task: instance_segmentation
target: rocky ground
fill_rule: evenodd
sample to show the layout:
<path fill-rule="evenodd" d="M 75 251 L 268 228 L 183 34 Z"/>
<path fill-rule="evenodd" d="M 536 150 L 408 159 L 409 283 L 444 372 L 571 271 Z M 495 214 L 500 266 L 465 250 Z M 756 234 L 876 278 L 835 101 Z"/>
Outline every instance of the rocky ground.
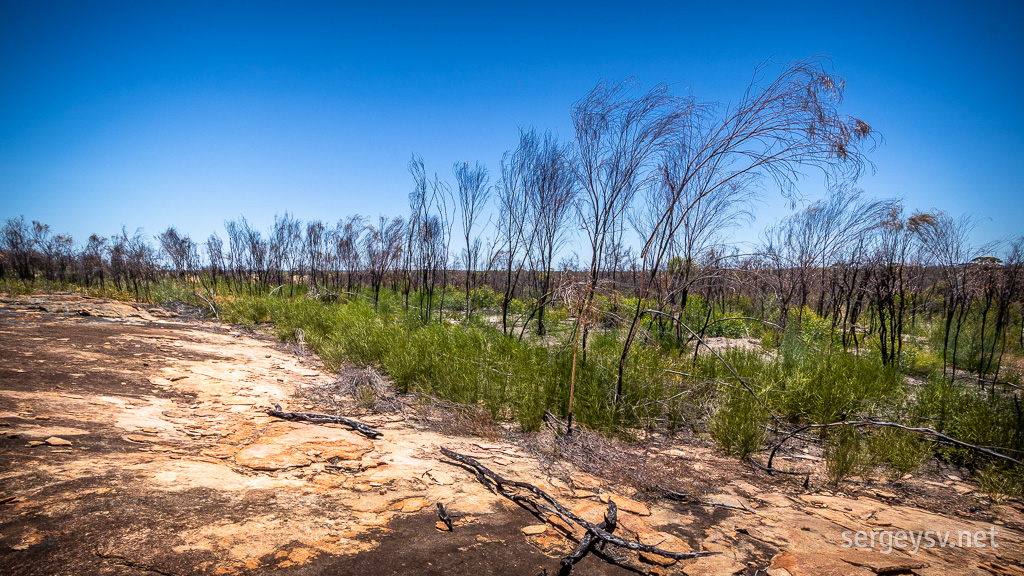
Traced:
<path fill-rule="evenodd" d="M 607 548 L 584 559 L 573 571 L 579 574 L 802 575 L 1024 575 L 1024 507 L 1018 502 L 992 506 L 954 471 L 935 470 L 892 486 L 866 478 L 841 492 L 826 491 L 816 475 L 807 489 L 797 480 L 761 475 L 703 445 L 663 443 L 650 449 L 655 460 L 700 484 L 707 499 L 750 508 L 751 512 L 644 498 L 629 486 L 582 472 L 554 476 L 530 451 L 511 443 L 445 435 L 392 414 L 359 416 L 384 434 L 372 441 L 342 426 L 283 421 L 264 412 L 274 404 L 297 411 L 317 409 L 296 392 L 336 381 L 314 359 L 267 338 L 210 322 L 184 321 L 162 310 L 74 295 L 0 298 L 0 573 L 7 574 L 465 574 L 556 574 L 560 559 L 583 533 L 554 519 L 540 517 L 487 490 L 474 475 L 441 455 L 442 446 L 473 457 L 503 476 L 534 483 L 588 521 L 601 522 L 609 498 L 619 505 L 618 535 L 673 551 L 718 551 L 720 555 L 679 562 Z M 985 547 L 943 546 L 899 540 L 928 531 L 959 544 L 961 532 Z M 814 452 L 795 450 L 780 461 L 791 467 L 821 468 Z M 453 533 L 437 527 L 437 502 L 458 515 Z"/>

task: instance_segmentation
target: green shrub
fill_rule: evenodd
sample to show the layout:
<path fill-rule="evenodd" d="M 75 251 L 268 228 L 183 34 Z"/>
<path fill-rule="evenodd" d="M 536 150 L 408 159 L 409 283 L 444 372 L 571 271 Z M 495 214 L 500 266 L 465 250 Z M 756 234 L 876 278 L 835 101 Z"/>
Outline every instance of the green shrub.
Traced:
<path fill-rule="evenodd" d="M 1012 468 L 999 464 L 991 464 L 975 473 L 974 478 L 983 492 L 987 495 L 992 503 L 1000 504 L 1011 498 L 1019 498 L 1024 496 L 1024 471 L 1018 468 Z"/>
<path fill-rule="evenodd" d="M 980 386 L 965 380 L 952 382 L 938 375 L 917 390 L 912 408 L 913 420 L 929 422 L 936 430 L 966 443 L 1011 452 L 1024 452 L 1024 413 L 1018 391 L 1007 390 L 1004 386 Z M 976 463 L 977 455 L 968 449 L 945 446 L 938 451 L 947 459 L 959 465 L 972 465 Z"/>
<path fill-rule="evenodd" d="M 477 309 L 493 310 L 500 307 L 502 295 L 496 292 L 488 286 L 482 286 L 473 290 L 473 307 Z"/>
<path fill-rule="evenodd" d="M 710 431 L 713 438 L 728 452 L 744 459 L 759 450 L 766 437 L 767 414 L 754 397 L 741 387 L 726 387 L 720 391 L 720 404 L 711 421 Z"/>
<path fill-rule="evenodd" d="M 874 463 L 884 463 L 886 467 L 886 474 L 890 480 L 896 480 L 920 467 L 932 453 L 930 444 L 920 438 L 917 434 L 895 428 L 882 428 L 871 435 L 868 441 L 868 451 Z"/>
<path fill-rule="evenodd" d="M 862 473 L 867 464 L 862 447 L 861 436 L 853 425 L 845 425 L 831 431 L 827 436 L 827 441 L 824 453 L 826 472 L 829 483 L 834 486 L 851 476 Z"/>
<path fill-rule="evenodd" d="M 738 338 L 744 337 L 747 333 L 744 324 L 742 320 L 733 318 L 723 321 L 717 321 L 713 324 L 709 326 L 706 335 L 710 337 L 715 337 Z"/>
<path fill-rule="evenodd" d="M 938 375 L 921 387 L 907 387 L 898 367 L 883 366 L 877 354 L 845 352 L 830 342 L 830 323 L 804 309 L 801 322 L 780 334 L 773 329 L 761 329 L 763 342 L 781 338 L 775 355 L 733 348 L 721 353 L 733 370 L 712 354 L 681 355 L 678 348 L 637 340 L 625 366 L 622 403 L 614 401 L 622 339 L 616 330 L 593 330 L 585 359 L 577 362 L 574 419 L 583 426 L 616 433 L 665 421 L 676 427 L 705 404 L 718 406 L 707 425 L 713 438 L 727 451 L 745 458 L 762 447 L 770 415 L 736 379 L 735 370 L 775 415 L 794 423 L 826 423 L 873 414 L 913 425 L 923 423 L 967 443 L 1024 452 L 1024 427 L 1016 391 L 1006 386 L 979 386 L 969 381 L 948 382 Z M 272 323 L 279 338 L 294 341 L 297 327 L 303 329 L 305 345 L 319 353 L 329 368 L 344 362 L 376 366 L 391 377 L 399 391 L 417 391 L 484 409 L 496 420 L 514 420 L 526 431 L 539 428 L 545 409 L 566 418 L 572 366 L 572 347 L 537 339 L 508 337 L 477 316 L 464 323 L 423 321 L 415 308 L 405 309 L 403 296 L 384 289 L 378 307 L 362 298 L 329 304 L 301 296 L 240 296 L 223 302 L 222 319 L 252 327 Z M 935 448 L 909 433 L 885 429 L 852 436 L 840 430 L 830 437 L 826 466 L 831 479 L 837 482 L 866 466 L 883 464 L 892 478 L 914 470 Z M 935 368 L 935 353 L 921 343 L 907 344 L 904 365 Z M 976 465 L 976 455 L 961 448 L 941 447 L 937 452 L 957 464 Z M 703 321 L 707 303 L 695 295 L 684 313 Z M 742 328 L 742 321 L 719 322 L 724 331 Z M 551 322 L 565 311 L 557 306 L 547 312 Z M 154 287 L 154 293 L 173 294 L 174 290 Z M 692 376 L 665 375 L 666 368 Z M 496 294 L 480 289 L 485 299 Z"/>

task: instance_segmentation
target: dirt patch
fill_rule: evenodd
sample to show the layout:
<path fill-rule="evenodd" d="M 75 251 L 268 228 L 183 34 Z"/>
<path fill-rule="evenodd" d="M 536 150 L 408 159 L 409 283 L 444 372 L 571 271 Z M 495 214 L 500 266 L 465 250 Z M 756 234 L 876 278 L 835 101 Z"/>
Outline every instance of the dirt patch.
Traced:
<path fill-rule="evenodd" d="M 721 551 L 719 556 L 677 563 L 607 548 L 576 567 L 579 574 L 772 574 L 874 573 L 900 558 L 910 575 L 1013 573 L 1021 568 L 1024 511 L 1016 501 L 1000 508 L 983 507 L 958 478 L 926 485 L 928 475 L 903 481 L 909 493 L 940 493 L 933 505 L 920 506 L 868 479 L 843 493 L 803 489 L 799 482 L 765 477 L 697 439 L 650 439 L 637 460 L 623 457 L 615 474 L 600 478 L 591 470 L 552 464 L 546 448 L 531 450 L 496 439 L 454 437 L 410 424 L 399 411 L 359 416 L 385 434 L 371 441 L 343 427 L 281 421 L 264 413 L 273 404 L 300 411 L 317 407 L 295 393 L 301 389 L 332 391 L 338 378 L 322 370 L 315 357 L 299 355 L 269 338 L 210 323 L 186 322 L 155 309 L 76 296 L 0 298 L 0 566 L 4 574 L 454 574 L 556 574 L 559 558 L 574 547 L 580 530 L 532 513 L 486 490 L 470 472 L 445 460 L 438 451 L 443 445 L 477 459 L 502 475 L 534 483 L 583 516 L 599 521 L 609 499 L 620 503 L 620 535 L 671 549 Z M 941 530 L 996 531 L 999 548 L 925 549 L 916 554 L 844 549 L 842 534 L 849 530 Z M 665 501 L 632 480 L 629 468 L 652 467 L 643 477 L 651 484 L 670 481 L 710 499 L 751 507 L 757 514 Z M 437 529 L 436 503 L 457 515 L 454 533 Z M 378 404 L 379 382 L 362 383 L 368 407 Z M 608 447 L 600 444 L 579 455 L 600 460 Z M 943 489 L 956 506 L 941 509 Z M 806 465 L 796 457 L 786 466 Z"/>

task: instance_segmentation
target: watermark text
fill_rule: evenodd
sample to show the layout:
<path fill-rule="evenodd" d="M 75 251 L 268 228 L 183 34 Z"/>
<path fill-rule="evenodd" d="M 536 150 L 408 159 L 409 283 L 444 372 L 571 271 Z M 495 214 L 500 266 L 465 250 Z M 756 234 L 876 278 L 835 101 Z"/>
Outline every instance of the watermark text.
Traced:
<path fill-rule="evenodd" d="M 993 526 L 986 530 L 971 531 L 967 530 L 953 531 L 911 531 L 899 530 L 845 531 L 841 534 L 843 548 L 877 549 L 884 554 L 888 554 L 897 549 L 913 554 L 924 548 L 999 548 L 996 539 L 997 531 Z"/>

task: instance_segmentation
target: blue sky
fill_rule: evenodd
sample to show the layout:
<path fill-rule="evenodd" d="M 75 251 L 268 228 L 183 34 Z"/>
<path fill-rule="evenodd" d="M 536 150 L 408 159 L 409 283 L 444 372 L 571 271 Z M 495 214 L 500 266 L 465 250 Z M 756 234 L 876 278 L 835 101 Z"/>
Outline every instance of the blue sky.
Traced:
<path fill-rule="evenodd" d="M 907 2 L 887 1 L 826 6 L 819 2 L 522 3 L 400 4 L 173 2 L 5 2 L 0 9 L 0 218 L 23 214 L 83 240 L 89 233 L 114 234 L 122 225 L 155 234 L 172 224 L 199 240 L 241 214 L 262 228 L 287 209 L 300 218 L 334 221 L 350 213 L 404 215 L 412 180 L 405 168 L 413 151 L 423 156 L 428 170 L 450 180 L 452 162 L 481 160 L 496 174 L 502 153 L 516 146 L 519 127 L 532 125 L 571 137 L 570 106 L 599 81 L 635 77 L 644 87 L 666 82 L 678 93 L 726 103 L 739 97 L 758 63 L 827 54 L 848 84 L 843 112 L 863 118 L 883 135 L 885 143 L 870 156 L 878 171 L 858 183 L 872 197 L 903 197 L 910 209 L 938 208 L 985 219 L 974 235 L 977 242 L 1024 234 L 1024 196 L 1017 170 L 1024 162 L 1024 2 Z M 756 230 L 785 213 L 785 201 L 771 195 L 757 208 Z M 737 239 L 753 239 L 757 233 L 741 230 Z"/>

